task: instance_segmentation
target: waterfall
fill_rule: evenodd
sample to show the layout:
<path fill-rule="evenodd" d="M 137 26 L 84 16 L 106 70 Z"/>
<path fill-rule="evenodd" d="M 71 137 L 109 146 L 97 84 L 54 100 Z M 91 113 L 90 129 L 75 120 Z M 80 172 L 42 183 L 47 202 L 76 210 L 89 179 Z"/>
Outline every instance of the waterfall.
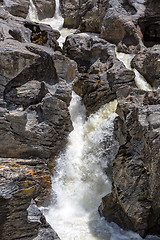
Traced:
<path fill-rule="evenodd" d="M 116 54 L 118 59 L 123 62 L 126 67 L 127 68 L 133 71 L 134 71 L 135 75 L 135 80 L 136 86 L 140 89 L 144 90 L 149 91 L 153 90 L 149 83 L 145 80 L 145 79 L 135 68 L 131 68 L 131 64 L 130 64 L 132 60 L 134 57 L 134 55 L 122 53 L 123 52 L 117 52 L 117 51 L 116 49 Z"/>
<path fill-rule="evenodd" d="M 53 18 L 46 18 L 42 20 L 39 20 L 38 17 L 36 8 L 32 0 L 30 0 L 29 12 L 27 18 L 31 20 L 32 21 L 39 23 L 49 24 L 52 28 L 57 30 L 59 31 L 61 35 L 58 41 L 61 47 L 63 46 L 63 42 L 64 43 L 67 36 L 74 33 L 77 30 L 73 29 L 63 28 L 64 19 L 61 14 L 60 9 L 60 4 L 59 0 L 56 0 L 56 4 L 55 13 Z"/>
<path fill-rule="evenodd" d="M 100 217 L 98 213 L 98 208 L 101 202 L 101 198 L 111 191 L 111 185 L 105 172 L 105 170 L 110 162 L 113 160 L 118 149 L 118 144 L 113 137 L 113 122 L 116 115 L 115 111 L 117 104 L 116 100 L 107 104 L 100 108 L 100 110 L 93 114 L 86 120 L 86 114 L 85 109 L 81 102 L 81 98 L 74 93 L 69 108 L 74 129 L 69 136 L 65 152 L 58 157 L 52 180 L 53 194 L 53 203 L 49 206 L 48 210 L 45 214 L 47 220 L 58 234 L 61 240 L 141 240 L 141 238 L 138 234 L 120 229 L 116 224 L 109 224 L 105 219 Z"/>

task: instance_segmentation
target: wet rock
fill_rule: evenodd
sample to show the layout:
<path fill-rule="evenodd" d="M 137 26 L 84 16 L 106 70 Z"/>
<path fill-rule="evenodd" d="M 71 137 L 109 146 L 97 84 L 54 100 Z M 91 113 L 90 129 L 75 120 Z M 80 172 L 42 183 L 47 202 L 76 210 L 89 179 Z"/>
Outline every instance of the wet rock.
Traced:
<path fill-rule="evenodd" d="M 39 20 L 41 20 L 45 18 L 52 18 L 54 16 L 55 10 L 55 0 L 33 0 L 34 5 L 35 4 Z"/>
<path fill-rule="evenodd" d="M 150 84 L 152 86 L 156 88 L 159 87 L 160 83 L 160 46 L 158 45 L 156 45 L 151 48 L 146 48 L 134 57 L 134 58 L 131 63 L 132 67 L 136 68 L 144 77 Z"/>
<path fill-rule="evenodd" d="M 76 61 L 78 65 L 78 69 L 80 73 L 78 80 L 75 80 L 73 88 L 76 93 L 82 97 L 84 103 L 88 113 L 92 113 L 98 110 L 100 106 L 116 98 L 116 91 L 120 85 L 134 85 L 134 74 L 131 70 L 126 69 L 122 62 L 117 59 L 115 55 L 115 46 L 111 44 L 104 40 L 94 37 L 83 37 L 79 35 L 68 36 L 64 45 L 64 51 L 68 57 Z"/>
<path fill-rule="evenodd" d="M 118 116 L 115 120 L 115 135 L 120 144 L 119 151 L 113 163 L 113 182 L 112 193 L 104 198 L 100 210 L 101 214 L 109 221 L 114 221 L 122 227 L 126 229 L 130 229 L 139 233 L 143 238 L 148 234 L 153 234 L 160 235 L 160 227 L 159 222 L 160 214 L 159 195 L 160 197 L 159 186 L 159 173 L 160 161 L 159 163 L 160 123 L 159 121 L 160 117 L 160 91 L 151 92 L 147 92 L 129 87 L 124 87 L 119 89 L 117 93 L 118 99 L 118 106 L 117 110 Z"/>

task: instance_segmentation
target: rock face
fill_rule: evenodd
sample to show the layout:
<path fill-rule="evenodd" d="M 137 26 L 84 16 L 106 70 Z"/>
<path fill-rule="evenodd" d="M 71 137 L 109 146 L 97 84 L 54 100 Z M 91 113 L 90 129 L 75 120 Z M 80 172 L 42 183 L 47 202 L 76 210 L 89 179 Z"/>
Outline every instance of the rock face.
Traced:
<path fill-rule="evenodd" d="M 146 48 L 138 54 L 136 55 L 132 61 L 132 67 L 136 68 L 144 77 L 150 84 L 152 86 L 156 88 L 159 87 L 160 83 L 160 45 L 156 45 L 151 48 L 148 49 Z"/>
<path fill-rule="evenodd" d="M 103 198 L 103 202 L 100 208 L 101 214 L 109 221 L 114 221 L 122 227 L 126 229 L 130 229 L 139 233 L 143 238 L 147 234 L 160 234 L 160 225 L 159 221 L 160 217 L 160 205 L 159 201 L 160 195 L 160 184 L 159 180 L 160 176 L 159 170 L 160 164 L 159 158 L 160 154 L 160 121 L 159 123 L 160 115 L 160 91 L 151 92 L 147 92 L 129 87 L 122 87 L 117 91 L 118 101 L 118 106 L 117 110 L 118 116 L 115 120 L 115 135 L 120 145 L 119 151 L 113 163 L 113 182 L 112 193 Z"/>
<path fill-rule="evenodd" d="M 12 16 L 1 7 L 0 29 L 1 27 L 0 44 L 0 159 L 0 176 L 0 205 L 2 210 L 0 214 L 0 239 L 5 240 L 16 239 L 20 238 L 25 240 L 32 239 L 58 239 L 57 235 L 53 238 L 53 230 L 48 228 L 46 223 L 42 222 L 41 227 L 39 223 L 30 223 L 27 219 L 27 210 L 33 197 L 40 204 L 49 196 L 51 188 L 51 180 L 48 165 L 53 167 L 55 156 L 64 148 L 68 135 L 72 129 L 72 125 L 68 108 L 71 98 L 71 82 L 77 78 L 77 64 L 62 54 L 59 50 L 61 50 L 56 39 L 59 37 L 59 32 L 53 30 L 48 26 L 42 24 L 38 24 Z M 44 228 L 49 229 L 44 232 Z"/>
<path fill-rule="evenodd" d="M 55 12 L 55 0 L 33 0 L 34 5 L 35 4 L 39 20 L 41 20 L 45 18 L 52 18 L 54 16 Z"/>
<path fill-rule="evenodd" d="M 90 9 L 91 9 L 92 5 L 92 1 L 88 0 L 79 1 L 77 0 L 60 0 L 60 7 L 62 15 L 64 18 L 64 27 L 75 28 L 77 28 L 79 26 L 82 16 L 84 16 L 86 12 Z"/>
<path fill-rule="evenodd" d="M 38 197 L 36 200 L 41 203 L 50 193 L 51 180 L 47 164 L 44 160 L 36 159 L 26 159 L 4 158 L 0 158 L 0 177 L 1 181 L 0 188 L 0 204 L 1 208 L 0 217 L 0 240 L 6 240 L 22 238 L 23 239 L 31 239 L 32 236 L 36 236 L 38 231 L 37 223 L 29 223 L 27 219 L 27 208 L 29 207 L 31 199 Z"/>
<path fill-rule="evenodd" d="M 120 85 L 134 85 L 134 73 L 130 70 L 126 69 L 122 62 L 117 59 L 115 53 L 115 46 L 101 39 L 93 37 L 83 37 L 79 35 L 75 35 L 67 37 L 64 47 L 64 51 L 68 57 L 72 59 L 77 62 L 79 72 L 80 72 L 78 80 L 74 82 L 74 86 L 73 87 L 75 92 L 82 97 L 86 108 L 89 114 L 94 112 L 98 110 L 100 106 L 116 98 L 116 91 Z"/>

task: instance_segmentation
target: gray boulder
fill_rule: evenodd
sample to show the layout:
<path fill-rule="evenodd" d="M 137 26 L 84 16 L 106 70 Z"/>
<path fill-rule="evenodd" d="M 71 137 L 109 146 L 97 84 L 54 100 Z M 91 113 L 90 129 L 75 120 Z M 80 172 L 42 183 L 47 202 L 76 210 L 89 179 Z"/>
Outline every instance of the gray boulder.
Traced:
<path fill-rule="evenodd" d="M 52 18 L 54 16 L 55 12 L 55 0 L 33 0 L 34 5 L 35 4 L 39 20 L 41 20 L 47 18 Z"/>

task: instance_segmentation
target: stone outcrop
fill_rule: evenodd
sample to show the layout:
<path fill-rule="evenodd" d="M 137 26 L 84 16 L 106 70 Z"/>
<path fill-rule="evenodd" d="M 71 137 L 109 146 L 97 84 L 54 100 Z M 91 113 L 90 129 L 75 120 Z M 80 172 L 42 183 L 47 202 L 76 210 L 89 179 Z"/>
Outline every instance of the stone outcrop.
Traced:
<path fill-rule="evenodd" d="M 17 238 L 28 239 L 32 239 L 32 236 L 36 236 L 38 233 L 38 227 L 37 223 L 32 223 L 27 220 L 27 209 L 29 206 L 32 198 L 36 198 L 36 202 L 42 203 L 45 198 L 49 196 L 50 192 L 51 184 L 50 174 L 47 165 L 47 161 L 40 159 L 26 159 L 4 158 L 0 158 L 0 177 L 1 181 L 0 186 L 0 204 L 1 208 L 0 215 L 0 239 L 2 240 L 19 239 Z"/>
<path fill-rule="evenodd" d="M 94 2 L 84 0 L 79 2 L 77 1 L 66 0 L 61 2 L 61 8 L 62 14 L 64 18 L 64 27 L 77 28 L 79 25 L 79 31 L 84 32 L 92 32 L 99 33 L 101 37 L 108 41 L 112 43 L 118 44 L 119 48 L 122 51 L 131 53 L 132 52 L 136 53 L 143 47 L 143 41 L 146 46 L 150 45 L 154 45 L 155 43 L 159 43 L 160 27 L 160 21 L 159 6 L 158 1 L 154 1 L 144 0 L 140 1 L 124 0 L 94 1 Z"/>
<path fill-rule="evenodd" d="M 156 45 L 151 48 L 146 48 L 142 51 L 137 54 L 132 61 L 131 65 L 139 71 L 144 77 L 151 86 L 155 88 L 158 88 L 160 84 L 160 45 Z"/>
<path fill-rule="evenodd" d="M 0 191 L 0 205 L 2 210 L 0 214 L 0 239 L 5 240 L 16 239 L 20 238 L 25 240 L 32 239 L 58 239 L 58 237 L 53 238 L 54 231 L 45 222 L 39 223 L 30 223 L 27 219 L 27 210 L 33 197 L 39 205 L 43 203 L 49 196 L 51 188 L 51 181 L 50 172 L 48 166 L 54 167 L 54 160 L 56 156 L 65 146 L 68 135 L 72 129 L 72 125 L 68 108 L 71 99 L 72 83 L 77 77 L 77 64 L 72 60 L 62 55 L 57 39 L 60 33 L 43 24 L 37 24 L 11 15 L 2 8 L 0 10 L 1 15 L 0 22 L 1 33 L 0 38 L 0 158 L 0 172 L 1 176 Z"/>
<path fill-rule="evenodd" d="M 80 72 L 78 80 L 74 82 L 73 88 L 76 93 L 82 97 L 84 103 L 87 110 L 89 114 L 94 112 L 98 110 L 100 106 L 116 98 L 116 91 L 120 85 L 134 85 L 134 73 L 130 70 L 126 69 L 123 63 L 119 61 L 116 57 L 115 52 L 115 46 L 102 39 L 94 37 L 83 37 L 79 35 L 68 36 L 64 45 L 64 51 L 67 56 L 77 62 L 79 72 Z"/>
<path fill-rule="evenodd" d="M 60 8 L 62 15 L 64 19 L 64 27 L 73 28 L 78 28 L 79 25 L 81 21 L 82 16 L 84 16 L 86 12 L 90 9 L 91 9 L 92 5 L 92 1 L 88 0 L 78 1 L 80 0 L 60 0 Z"/>
<path fill-rule="evenodd" d="M 29 6 L 29 0 L 4 0 L 2 1 L 5 9 L 13 15 L 19 17 L 26 18 L 28 14 Z"/>
<path fill-rule="evenodd" d="M 114 221 L 122 227 L 126 229 L 130 229 L 139 233 L 143 238 L 147 234 L 160 234 L 160 206 L 159 202 L 160 194 L 160 184 L 159 180 L 160 176 L 159 171 L 160 163 L 159 159 L 160 151 L 160 121 L 159 123 L 160 115 L 160 91 L 151 92 L 147 92 L 129 87 L 122 87 L 117 91 L 118 101 L 118 105 L 117 110 L 118 116 L 115 120 L 115 135 L 120 145 L 119 151 L 113 163 L 113 176 L 112 193 L 103 198 L 103 201 L 100 210 L 101 214 L 109 221 Z"/>
<path fill-rule="evenodd" d="M 41 20 L 47 18 L 52 18 L 54 16 L 55 12 L 55 0 L 33 0 L 33 2 L 36 8 L 38 17 L 40 21 Z"/>

